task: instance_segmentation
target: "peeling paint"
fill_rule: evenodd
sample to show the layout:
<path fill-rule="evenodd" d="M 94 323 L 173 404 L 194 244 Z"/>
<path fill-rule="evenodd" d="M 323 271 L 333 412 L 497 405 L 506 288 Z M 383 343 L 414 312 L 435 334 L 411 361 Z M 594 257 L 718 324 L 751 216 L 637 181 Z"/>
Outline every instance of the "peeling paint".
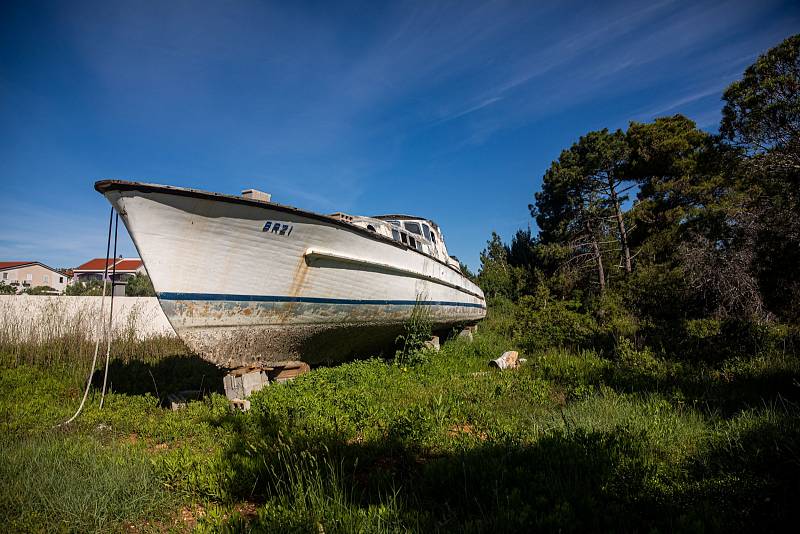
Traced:
<path fill-rule="evenodd" d="M 191 349 L 217 365 L 231 367 L 298 359 L 311 363 L 332 362 L 360 356 L 369 356 L 392 344 L 403 330 L 412 310 L 411 306 L 371 305 L 348 306 L 304 303 L 244 303 L 219 301 L 200 304 L 190 301 L 163 301 L 162 306 L 179 335 Z M 434 321 L 434 329 L 448 328 L 460 322 L 474 322 L 474 318 L 453 307 L 447 315 L 439 315 Z M 213 327 L 205 317 L 206 313 L 214 316 Z M 204 315 L 198 315 L 198 310 L 204 310 Z"/>

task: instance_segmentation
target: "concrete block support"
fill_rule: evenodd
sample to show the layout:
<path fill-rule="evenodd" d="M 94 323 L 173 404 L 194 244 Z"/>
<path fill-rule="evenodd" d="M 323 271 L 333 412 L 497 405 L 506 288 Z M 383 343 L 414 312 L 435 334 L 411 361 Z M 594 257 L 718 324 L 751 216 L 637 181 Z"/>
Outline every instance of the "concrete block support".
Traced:
<path fill-rule="evenodd" d="M 250 401 L 246 399 L 253 393 L 272 383 L 284 383 L 300 375 L 310 371 L 310 367 L 307 363 L 299 361 L 287 361 L 268 367 L 243 367 L 233 370 L 223 378 L 225 393 L 234 408 L 244 411 L 250 410 Z"/>
<path fill-rule="evenodd" d="M 439 336 L 432 336 L 430 340 L 426 341 L 425 340 L 424 347 L 430 349 L 431 349 L 435 351 L 439 351 L 440 349 L 440 340 Z"/>
<path fill-rule="evenodd" d="M 247 398 L 250 394 L 261 389 L 269 383 L 267 372 L 259 368 L 247 367 L 234 370 L 223 378 L 226 396 L 230 401 Z"/>

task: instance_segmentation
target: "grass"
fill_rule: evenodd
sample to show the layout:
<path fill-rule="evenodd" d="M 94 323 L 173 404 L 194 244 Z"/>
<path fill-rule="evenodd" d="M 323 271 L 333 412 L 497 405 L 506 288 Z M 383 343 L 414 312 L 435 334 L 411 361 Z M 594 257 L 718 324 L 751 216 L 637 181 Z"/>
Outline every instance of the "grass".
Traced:
<path fill-rule="evenodd" d="M 485 320 L 472 342 L 452 338 L 439 352 L 411 351 L 401 344 L 401 357 L 393 360 L 372 359 L 317 369 L 286 384 L 268 387 L 253 395 L 249 413 L 233 413 L 220 393 L 221 373 L 165 340 L 119 342 L 110 374 L 112 389 L 101 412 L 95 393 L 74 425 L 52 429 L 78 406 L 86 359 L 75 340 L 54 350 L 52 345 L 5 342 L 0 377 L 0 519 L 10 531 L 227 531 L 364 532 L 607 531 L 718 531 L 758 527 L 776 531 L 798 518 L 800 499 L 800 366 L 796 354 L 772 351 L 710 363 L 674 362 L 624 346 L 614 355 L 553 349 L 525 355 L 528 363 L 514 371 L 489 370 L 486 362 L 513 347 L 506 313 Z M 184 389 L 204 389 L 203 398 L 174 413 L 160 406 L 167 393 Z"/>
<path fill-rule="evenodd" d="M 142 451 L 126 446 L 103 444 L 101 440 L 89 435 L 68 435 L 64 436 L 45 436 L 10 442 L 5 440 L 0 447 L 0 453 L 4 460 L 0 466 L 0 473 L 4 486 L 0 496 L 0 510 L 3 514 L 7 531 L 31 530 L 105 531 L 127 520 L 137 522 L 147 517 L 161 513 L 170 506 L 171 498 L 160 486 L 152 464 Z"/>

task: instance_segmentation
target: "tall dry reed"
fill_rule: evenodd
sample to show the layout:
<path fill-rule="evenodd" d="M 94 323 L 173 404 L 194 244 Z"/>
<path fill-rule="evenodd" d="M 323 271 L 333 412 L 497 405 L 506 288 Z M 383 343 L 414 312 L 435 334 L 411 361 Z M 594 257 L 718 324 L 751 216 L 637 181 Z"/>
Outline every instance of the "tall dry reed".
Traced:
<path fill-rule="evenodd" d="M 100 315 L 99 296 L 96 301 L 69 297 L 59 297 L 17 296 L 0 299 L 0 366 L 9 367 L 24 365 L 71 367 L 83 368 L 90 363 L 94 352 L 95 340 L 103 336 L 103 321 L 107 321 L 109 308 L 107 299 L 104 316 Z M 145 321 L 152 319 L 145 316 L 141 307 L 133 306 L 125 310 L 111 326 L 111 357 L 127 362 L 131 360 L 156 361 L 167 356 L 186 354 L 187 350 L 177 336 L 160 334 L 143 335 Z M 101 352 L 105 353 L 105 345 L 101 342 Z"/>

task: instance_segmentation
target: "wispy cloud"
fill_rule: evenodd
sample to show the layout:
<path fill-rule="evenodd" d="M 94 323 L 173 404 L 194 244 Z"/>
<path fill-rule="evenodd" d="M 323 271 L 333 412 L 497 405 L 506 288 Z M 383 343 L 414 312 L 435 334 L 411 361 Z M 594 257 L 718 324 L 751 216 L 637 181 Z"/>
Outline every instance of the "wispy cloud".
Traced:
<path fill-rule="evenodd" d="M 407 136 L 415 128 L 427 128 L 491 113 L 496 116 L 470 124 L 469 138 L 486 138 L 493 131 L 517 125 L 598 95 L 653 81 L 654 73 L 632 78 L 624 73 L 688 51 L 746 17 L 752 10 L 742 2 L 681 3 L 675 0 L 665 0 L 649 4 L 612 3 L 597 11 L 579 3 L 526 7 L 498 2 L 478 3 L 398 3 L 368 22 L 375 27 L 347 46 L 342 45 L 343 28 L 336 19 L 325 19 L 314 12 L 268 4 L 248 10 L 239 8 L 224 12 L 207 5 L 186 19 L 184 10 L 160 6 L 158 24 L 135 8 L 125 8 L 112 18 L 111 31 L 128 37 L 126 48 L 96 47 L 96 35 L 85 31 L 85 20 L 74 27 L 86 62 L 117 100 L 143 85 L 158 84 L 161 108 L 185 105 L 184 87 L 192 82 L 191 105 L 213 103 L 213 92 L 222 72 L 234 81 L 244 74 L 225 67 L 245 48 L 245 59 L 275 84 L 236 87 L 248 108 L 230 117 L 216 117 L 211 122 L 231 122 L 248 151 L 285 158 L 303 153 L 342 153 L 361 148 L 367 134 Z M 393 112 L 411 102 L 417 107 L 412 114 Z M 126 60 L 135 54 L 153 59 L 145 63 Z M 299 38 L 290 31 L 298 26 L 306 29 Z M 169 31 L 179 25 L 190 29 L 185 32 Z M 208 32 L 220 37 L 209 41 Z M 306 77 L 305 88 L 296 90 Z M 269 129 L 258 120 L 268 121 Z"/>
<path fill-rule="evenodd" d="M 434 125 L 457 119 L 487 107 L 502 100 L 503 96 L 497 96 L 495 97 L 487 98 L 475 105 L 463 110 L 450 114 L 444 116 L 433 123 Z"/>
<path fill-rule="evenodd" d="M 716 96 L 718 99 L 723 89 L 730 83 L 728 82 L 714 84 L 709 88 L 684 95 L 675 100 L 650 108 L 642 112 L 638 115 L 646 119 L 664 115 L 668 112 L 676 110 L 688 104 L 693 103 L 711 96 Z"/>
<path fill-rule="evenodd" d="M 729 49 L 723 49 L 700 58 L 701 68 L 705 68 L 706 72 L 699 78 L 703 85 L 685 86 L 675 86 L 683 93 L 678 96 L 673 95 L 642 110 L 634 112 L 632 120 L 643 121 L 650 120 L 663 115 L 681 112 L 685 113 L 689 110 L 694 111 L 701 102 L 706 101 L 706 109 L 701 112 L 703 118 L 693 117 L 698 126 L 703 127 L 712 125 L 707 121 L 719 122 L 719 109 L 724 90 L 736 79 L 740 76 L 745 67 L 755 60 L 758 54 L 748 53 L 737 57 L 733 60 L 729 59 L 734 53 Z"/>
<path fill-rule="evenodd" d="M 492 108 L 492 115 L 485 114 L 470 122 L 462 143 L 445 148 L 446 152 L 483 142 L 499 131 L 511 129 L 592 100 L 602 100 L 652 88 L 655 103 L 643 112 L 631 110 L 624 121 L 647 118 L 700 101 L 722 91 L 755 56 L 751 53 L 742 55 L 742 51 L 754 47 L 749 40 L 722 40 L 715 48 L 708 45 L 752 17 L 752 8 L 744 3 L 724 2 L 687 5 L 666 1 L 635 11 L 617 11 L 611 6 L 606 18 L 575 17 L 575 33 L 519 57 L 505 77 L 490 79 L 493 84 L 474 99 L 479 101 L 501 98 L 502 102 Z M 667 87 L 683 93 L 682 97 L 666 100 L 660 95 Z M 674 64 L 685 64 L 684 79 L 674 77 Z M 764 34 L 780 34 L 784 30 L 774 28 Z M 701 89 L 687 89 L 691 84 Z M 625 10 L 630 6 L 615 6 Z"/>
<path fill-rule="evenodd" d="M 573 62 L 591 50 L 607 42 L 610 35 L 617 39 L 630 33 L 665 7 L 674 4 L 672 0 L 659 1 L 638 9 L 631 10 L 630 6 L 622 6 L 621 12 L 612 12 L 608 18 L 597 20 L 581 20 L 571 33 L 546 47 L 522 58 L 514 67 L 515 74 L 496 88 L 497 94 L 503 94 L 522 85 L 526 84 L 560 66 Z M 631 61 L 620 63 L 622 67 L 628 66 Z M 606 67 L 597 70 L 608 71 Z"/>

